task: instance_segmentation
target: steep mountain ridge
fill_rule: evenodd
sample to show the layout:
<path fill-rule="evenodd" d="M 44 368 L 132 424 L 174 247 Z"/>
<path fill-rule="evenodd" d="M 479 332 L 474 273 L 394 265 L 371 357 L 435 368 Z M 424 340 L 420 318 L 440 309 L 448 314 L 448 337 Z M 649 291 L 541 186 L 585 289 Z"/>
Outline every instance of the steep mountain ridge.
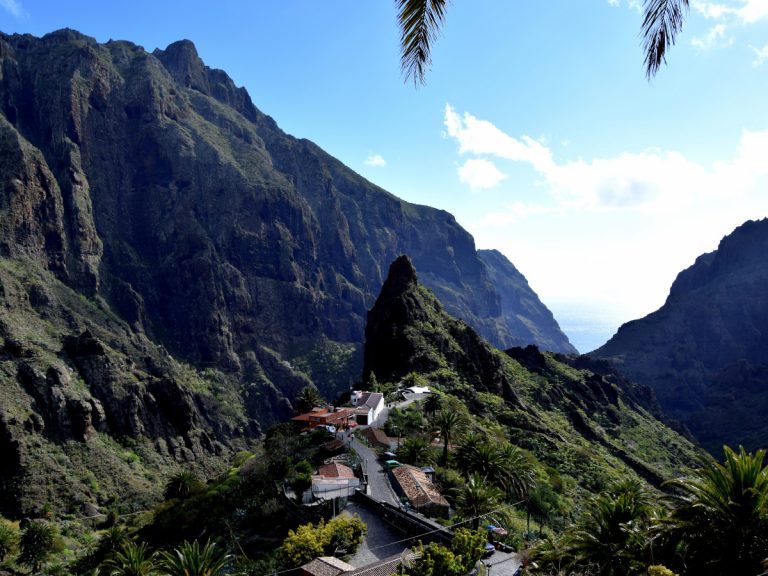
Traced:
<path fill-rule="evenodd" d="M 491 281 L 500 295 L 500 302 L 502 317 L 507 326 L 513 327 L 513 340 L 505 346 L 524 346 L 534 343 L 541 349 L 571 354 L 579 353 L 563 334 L 551 311 L 543 305 L 536 294 L 530 287 L 527 280 L 507 258 L 497 250 L 478 250 L 477 255 L 487 268 Z"/>
<path fill-rule="evenodd" d="M 388 277 L 374 306 L 369 313 L 366 334 L 364 374 L 380 381 L 398 381 L 415 371 L 440 391 L 459 397 L 472 414 L 500 424 L 503 435 L 513 443 L 529 450 L 561 474 L 572 476 L 581 489 L 596 490 L 617 476 L 636 475 L 658 486 L 666 479 L 700 459 L 703 455 L 688 441 L 662 424 L 654 415 L 658 408 L 650 391 L 627 381 L 607 370 L 600 374 L 592 370 L 598 362 L 541 352 L 534 346 L 512 348 L 504 352 L 494 349 L 465 323 L 449 316 L 431 291 L 420 284 L 413 264 L 407 256 L 401 256 L 391 265 Z"/>
<path fill-rule="evenodd" d="M 499 344 L 512 342 L 515 328 L 504 321 L 499 297 L 469 235 L 448 212 L 406 203 L 360 177 L 312 143 L 285 135 L 223 71 L 206 68 L 191 42 L 182 40 L 152 54 L 127 41 L 101 43 L 69 29 L 39 37 L 0 34 L 0 347 L 0 447 L 12 457 L 0 472 L 4 509 L 20 513 L 46 501 L 106 503 L 157 491 L 164 475 L 178 466 L 212 467 L 220 455 L 236 448 L 290 414 L 290 401 L 307 385 L 317 385 L 330 400 L 360 375 L 365 319 L 389 262 L 400 252 L 410 253 L 447 307 Z"/>
<path fill-rule="evenodd" d="M 678 275 L 662 308 L 644 318 L 623 325 L 612 339 L 589 356 L 612 360 L 629 377 L 654 389 L 663 408 L 669 415 L 685 424 L 702 444 L 713 452 L 719 452 L 723 443 L 744 445 L 754 450 L 768 444 L 768 430 L 763 417 L 768 406 L 768 355 L 768 231 L 768 220 L 747 221 L 722 240 L 716 251 L 698 257 L 693 265 Z"/>

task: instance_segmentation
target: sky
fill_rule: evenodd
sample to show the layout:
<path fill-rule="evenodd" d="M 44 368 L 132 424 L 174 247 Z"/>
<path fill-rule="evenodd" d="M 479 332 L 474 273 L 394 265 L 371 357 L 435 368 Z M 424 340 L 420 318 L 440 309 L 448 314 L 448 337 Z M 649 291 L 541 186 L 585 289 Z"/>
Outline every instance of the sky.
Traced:
<path fill-rule="evenodd" d="M 130 40 L 151 51 L 183 38 L 192 40 L 207 66 L 224 69 L 287 133 L 312 140 L 374 183 L 406 200 L 449 210 L 474 237 L 479 248 L 497 248 L 518 267 L 582 352 L 598 346 L 622 323 L 646 315 L 662 305 L 676 276 L 745 220 L 768 217 L 768 0 L 693 1 L 682 32 L 654 80 L 645 79 L 640 34 L 642 6 L 638 0 L 456 1 L 450 5 L 424 87 L 405 82 L 399 68 L 399 37 L 394 0 L 210 0 L 113 2 L 76 0 L 0 0 L 0 32 L 40 35 L 68 26 L 101 40 Z"/>

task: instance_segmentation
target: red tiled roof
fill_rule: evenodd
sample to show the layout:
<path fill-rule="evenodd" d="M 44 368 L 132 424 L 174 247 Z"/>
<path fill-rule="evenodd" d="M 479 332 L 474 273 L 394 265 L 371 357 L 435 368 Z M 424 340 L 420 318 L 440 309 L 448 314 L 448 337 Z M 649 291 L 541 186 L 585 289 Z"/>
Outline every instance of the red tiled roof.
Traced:
<path fill-rule="evenodd" d="M 411 502 L 414 507 L 419 508 L 428 504 L 448 507 L 450 505 L 434 486 L 424 472 L 418 468 L 408 465 L 404 465 L 393 470 L 392 473 L 405 494 Z"/>
<path fill-rule="evenodd" d="M 306 564 L 301 567 L 302 572 L 311 576 L 337 576 L 342 573 L 354 570 L 353 566 L 334 557 L 319 557 Z"/>
<path fill-rule="evenodd" d="M 420 557 L 420 553 L 408 550 L 405 554 L 399 554 L 371 564 L 355 569 L 350 572 L 346 572 L 341 576 L 390 576 L 398 574 L 398 568 L 402 562 L 409 563 Z"/>
<path fill-rule="evenodd" d="M 384 447 L 389 448 L 391 444 L 391 440 L 384 432 L 384 431 L 378 428 L 367 428 L 360 433 L 372 444 L 379 445 Z"/>
<path fill-rule="evenodd" d="M 331 462 L 331 463 L 320 466 L 318 472 L 319 475 L 327 478 L 355 478 L 353 470 L 347 466 L 344 465 L 337 462 Z"/>

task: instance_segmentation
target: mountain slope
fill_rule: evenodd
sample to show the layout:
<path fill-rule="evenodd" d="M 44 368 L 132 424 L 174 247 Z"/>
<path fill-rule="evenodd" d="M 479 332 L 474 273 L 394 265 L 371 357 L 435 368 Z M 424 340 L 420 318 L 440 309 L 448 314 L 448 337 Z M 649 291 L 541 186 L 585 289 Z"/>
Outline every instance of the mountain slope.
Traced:
<path fill-rule="evenodd" d="M 367 378 L 374 373 L 378 382 L 398 381 L 412 372 L 422 374 L 439 390 L 459 397 L 472 413 L 501 425 L 505 436 L 514 443 L 530 450 L 542 461 L 558 470 L 560 474 L 572 476 L 580 487 L 592 490 L 608 484 L 611 478 L 629 474 L 639 475 L 656 486 L 702 456 L 690 442 L 668 428 L 653 416 L 652 393 L 610 375 L 599 375 L 577 359 L 540 352 L 533 346 L 511 349 L 504 353 L 493 348 L 464 323 L 449 316 L 431 291 L 419 284 L 413 264 L 406 256 L 401 256 L 391 265 L 388 277 L 374 306 L 367 316 L 364 372 Z"/>
<path fill-rule="evenodd" d="M 291 413 L 291 402 L 303 387 L 314 384 L 330 399 L 359 378 L 366 313 L 374 300 L 388 263 L 400 252 L 410 252 L 448 308 L 499 344 L 514 342 L 514 328 L 504 321 L 499 297 L 469 235 L 448 212 L 406 203 L 360 177 L 310 142 L 285 135 L 223 71 L 206 68 L 190 42 L 182 40 L 152 54 L 124 40 L 101 44 L 70 29 L 40 37 L 0 34 L 0 348 L 0 449 L 11 456 L 0 471 L 1 509 L 21 513 L 42 502 L 94 501 L 100 504 L 156 494 L 166 474 L 180 466 L 216 467 L 216 457 L 245 443 Z"/>
<path fill-rule="evenodd" d="M 478 250 L 478 256 L 487 268 L 490 279 L 500 296 L 501 315 L 506 325 L 512 327 L 513 341 L 504 347 L 534 344 L 545 350 L 570 354 L 578 353 L 561 330 L 551 311 L 543 305 L 537 295 L 530 287 L 526 279 L 508 259 L 497 250 Z"/>
<path fill-rule="evenodd" d="M 500 347 L 518 342 L 522 336 L 507 322 L 486 268 L 477 256 L 472 237 L 446 212 L 404 202 L 361 178 L 310 142 L 285 135 L 222 71 L 207 69 L 188 40 L 150 54 L 126 42 L 98 43 L 67 29 L 41 38 L 4 36 L 2 98 L 9 155 L 27 150 L 27 158 L 8 168 L 38 164 L 52 190 L 41 222 L 18 223 L 33 228 L 8 230 L 17 239 L 23 234 L 31 250 L 63 281 L 87 294 L 102 293 L 121 315 L 186 360 L 233 370 L 253 371 L 247 353 L 265 345 L 290 361 L 302 357 L 323 338 L 355 347 L 362 341 L 365 314 L 383 280 L 382 268 L 402 251 L 413 255 L 428 283 L 453 313 L 469 322 Z M 39 201 L 25 196 L 22 211 L 31 214 Z M 330 393 L 339 383 L 318 381 Z M 30 178 L 10 178 L 9 186 Z M 12 257 L 15 239 L 7 240 Z M 23 183 L 16 198 L 26 195 Z"/>
<path fill-rule="evenodd" d="M 611 340 L 589 355 L 612 360 L 626 375 L 639 382 L 653 387 L 662 406 L 669 415 L 683 422 L 706 448 L 718 453 L 724 443 L 756 449 L 768 445 L 768 427 L 763 420 L 768 404 L 768 250 L 768 220 L 748 221 L 723 239 L 716 251 L 700 256 L 692 266 L 679 274 L 663 307 L 644 318 L 624 325 Z"/>

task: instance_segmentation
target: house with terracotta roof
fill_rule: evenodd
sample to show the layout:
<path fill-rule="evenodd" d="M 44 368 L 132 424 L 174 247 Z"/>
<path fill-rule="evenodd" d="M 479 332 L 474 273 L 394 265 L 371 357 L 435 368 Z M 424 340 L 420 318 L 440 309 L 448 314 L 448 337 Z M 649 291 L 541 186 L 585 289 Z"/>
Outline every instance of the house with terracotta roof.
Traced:
<path fill-rule="evenodd" d="M 392 470 L 393 486 L 397 492 L 406 497 L 411 506 L 417 511 L 429 516 L 440 517 L 449 517 L 449 504 L 432 483 L 427 474 L 420 469 L 410 465 L 404 465 Z"/>
<path fill-rule="evenodd" d="M 355 489 L 360 486 L 360 479 L 356 477 L 352 468 L 338 462 L 331 462 L 319 467 L 317 475 L 312 476 L 311 494 L 304 494 L 303 501 L 307 503 L 321 499 L 327 500 L 333 498 L 348 497 L 354 494 Z"/>
<path fill-rule="evenodd" d="M 384 407 L 384 394 L 376 392 L 353 391 L 351 396 L 350 401 L 355 408 L 357 423 L 363 425 L 369 425 L 373 423 L 375 419 L 379 416 Z"/>
<path fill-rule="evenodd" d="M 394 555 L 374 563 L 357 568 L 340 576 L 392 576 L 401 573 L 400 567 L 402 563 L 407 566 L 420 557 L 419 551 L 409 550 L 405 552 L 407 553 Z"/>
<path fill-rule="evenodd" d="M 382 429 L 371 427 L 362 430 L 358 433 L 364 437 L 373 447 L 389 450 L 393 448 L 396 442 L 396 439 L 390 438 Z"/>
<path fill-rule="evenodd" d="M 319 407 L 314 408 L 309 412 L 291 418 L 291 421 L 305 424 L 306 429 L 312 429 L 321 426 L 332 426 L 338 429 L 343 429 L 348 427 L 349 420 L 355 416 L 355 410 L 351 408 L 338 408 L 331 406 L 323 408 Z"/>
<path fill-rule="evenodd" d="M 300 567 L 302 576 L 334 576 L 356 570 L 353 566 L 341 560 L 334 557 L 319 557 Z"/>

